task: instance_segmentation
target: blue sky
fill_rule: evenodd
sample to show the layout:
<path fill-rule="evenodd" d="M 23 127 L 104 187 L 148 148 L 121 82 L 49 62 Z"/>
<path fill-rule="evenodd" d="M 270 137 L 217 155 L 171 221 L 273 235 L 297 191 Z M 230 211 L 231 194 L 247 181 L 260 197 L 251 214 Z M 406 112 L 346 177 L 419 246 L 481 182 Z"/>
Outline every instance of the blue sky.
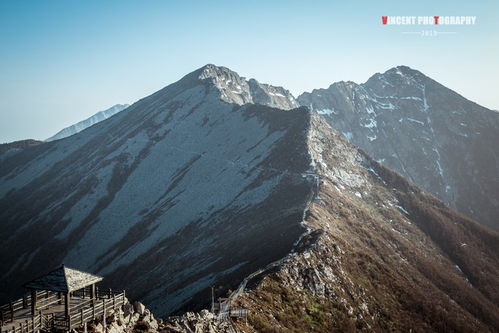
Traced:
<path fill-rule="evenodd" d="M 338 80 L 366 81 L 372 74 L 403 64 L 419 70 L 470 99 L 486 107 L 499 109 L 498 85 L 499 69 L 499 2 L 495 1 L 410 1 L 307 1 L 110 1 L 16 1 L 2 0 L 0 4 L 0 143 L 27 138 L 45 139 L 62 128 L 118 103 L 131 103 L 177 80 L 184 75 L 208 63 L 226 66 L 247 77 L 253 77 L 262 82 L 285 86 L 295 94 L 329 85 Z M 427 37 L 403 34 L 408 31 L 435 30 L 434 27 L 398 27 L 381 25 L 381 15 L 476 15 L 476 26 L 438 27 L 439 31 L 452 31 L 456 34 Z"/>

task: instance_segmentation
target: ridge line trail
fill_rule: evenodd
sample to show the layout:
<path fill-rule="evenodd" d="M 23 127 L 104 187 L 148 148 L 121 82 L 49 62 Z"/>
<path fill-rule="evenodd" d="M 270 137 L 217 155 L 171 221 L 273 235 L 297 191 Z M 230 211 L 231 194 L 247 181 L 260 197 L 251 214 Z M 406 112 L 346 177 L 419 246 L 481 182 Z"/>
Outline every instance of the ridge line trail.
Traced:
<path fill-rule="evenodd" d="M 309 211 L 310 205 L 314 200 L 318 198 L 320 186 L 320 175 L 314 171 L 313 173 L 303 173 L 302 175 L 306 176 L 306 177 L 310 176 L 314 177 L 314 185 L 307 201 L 307 203 L 302 216 L 302 220 L 300 223 L 305 229 L 305 231 L 298 239 L 293 245 L 293 249 L 283 258 L 268 264 L 268 265 L 254 272 L 249 275 L 242 281 L 237 289 L 229 296 L 227 301 L 221 304 L 221 310 L 223 305 L 225 312 L 230 310 L 228 305 L 233 301 L 237 299 L 244 290 L 248 282 L 255 277 L 275 267 L 281 266 L 285 262 L 291 258 L 296 254 L 294 247 L 306 236 L 310 235 L 314 230 L 313 228 L 308 225 L 305 220 L 307 212 Z M 222 309 L 219 314 L 219 317 L 223 317 Z M 228 306 L 224 306 L 226 304 Z"/>

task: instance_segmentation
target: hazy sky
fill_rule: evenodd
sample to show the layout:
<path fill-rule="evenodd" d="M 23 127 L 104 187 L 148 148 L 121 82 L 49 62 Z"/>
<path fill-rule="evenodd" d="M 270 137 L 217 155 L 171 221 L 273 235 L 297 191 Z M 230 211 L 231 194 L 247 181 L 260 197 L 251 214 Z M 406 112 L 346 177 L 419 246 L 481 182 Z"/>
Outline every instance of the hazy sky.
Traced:
<path fill-rule="evenodd" d="M 1 0 L 0 8 L 0 143 L 27 138 L 45 139 L 64 127 L 118 103 L 131 103 L 175 81 L 207 63 L 226 66 L 247 77 L 253 77 L 262 82 L 285 86 L 295 95 L 316 88 L 326 87 L 338 80 L 366 81 L 372 74 L 403 64 L 419 70 L 469 99 L 489 108 L 499 109 L 499 1 L 418 1 L 334 1 L 293 0 L 279 1 L 109 1 L 18 1 Z M 381 15 L 477 15 L 476 26 L 381 26 Z M 402 33 L 435 30 L 454 33 L 430 37 Z"/>

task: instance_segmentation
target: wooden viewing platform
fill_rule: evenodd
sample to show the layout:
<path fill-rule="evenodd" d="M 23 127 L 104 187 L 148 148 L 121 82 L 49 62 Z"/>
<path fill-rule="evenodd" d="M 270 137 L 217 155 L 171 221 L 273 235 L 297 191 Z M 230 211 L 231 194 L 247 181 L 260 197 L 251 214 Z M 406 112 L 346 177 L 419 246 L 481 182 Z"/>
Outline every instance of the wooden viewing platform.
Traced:
<path fill-rule="evenodd" d="M 45 276 L 26 284 L 25 287 L 31 289 L 31 293 L 18 300 L 0 307 L 0 332 L 18 333 L 25 332 L 32 332 L 57 330 L 68 331 L 74 328 L 85 326 L 88 322 L 98 318 L 104 318 L 125 304 L 125 292 L 116 293 L 111 290 L 99 291 L 95 284 L 103 278 L 62 266 L 58 269 L 49 273 Z"/>

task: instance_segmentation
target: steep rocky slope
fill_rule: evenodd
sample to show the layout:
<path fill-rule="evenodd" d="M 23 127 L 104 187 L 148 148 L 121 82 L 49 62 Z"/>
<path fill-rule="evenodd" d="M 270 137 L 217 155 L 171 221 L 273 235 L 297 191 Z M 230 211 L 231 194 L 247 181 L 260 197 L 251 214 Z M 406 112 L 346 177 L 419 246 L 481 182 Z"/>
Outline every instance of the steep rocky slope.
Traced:
<path fill-rule="evenodd" d="M 242 104 L 256 100 L 285 108 L 294 106 L 282 102 L 283 89 L 246 81 L 226 68 L 208 65 L 186 76 L 179 81 L 141 100 L 114 116 L 70 137 L 25 149 L 5 157 L 0 165 L 0 239 L 0 288 L 2 301 L 19 294 L 21 283 L 62 263 L 105 276 L 105 283 L 116 288 L 126 288 L 132 298 L 142 300 L 159 315 L 169 313 L 194 300 L 209 300 L 209 286 L 215 283 L 229 287 L 256 268 L 285 255 L 302 232 L 300 223 L 311 185 L 301 174 L 309 167 L 305 139 L 309 116 L 304 108 L 285 111 L 261 105 Z"/>
<path fill-rule="evenodd" d="M 335 83 L 326 89 L 318 89 L 298 97 L 299 104 L 309 107 L 324 117 L 332 127 L 340 131 L 352 142 L 384 165 L 394 170 L 459 211 L 485 224 L 499 229 L 499 152 L 497 144 L 499 140 L 499 113 L 477 105 L 419 72 L 404 66 L 399 66 L 381 74 L 375 74 L 365 83 L 341 82 Z"/>
<path fill-rule="evenodd" d="M 250 289 L 237 299 L 237 303 L 251 311 L 249 327 L 242 322 L 235 323 L 239 330 L 245 332 L 278 332 L 387 331 L 494 332 L 499 326 L 499 234 L 450 210 L 442 202 L 423 192 L 397 174 L 382 166 L 359 151 L 331 129 L 317 116 L 313 116 L 309 138 L 309 148 L 321 179 L 320 192 L 310 206 L 305 223 L 314 230 L 296 246 L 295 253 L 287 258 L 282 265 L 256 277 L 245 286 Z"/>

